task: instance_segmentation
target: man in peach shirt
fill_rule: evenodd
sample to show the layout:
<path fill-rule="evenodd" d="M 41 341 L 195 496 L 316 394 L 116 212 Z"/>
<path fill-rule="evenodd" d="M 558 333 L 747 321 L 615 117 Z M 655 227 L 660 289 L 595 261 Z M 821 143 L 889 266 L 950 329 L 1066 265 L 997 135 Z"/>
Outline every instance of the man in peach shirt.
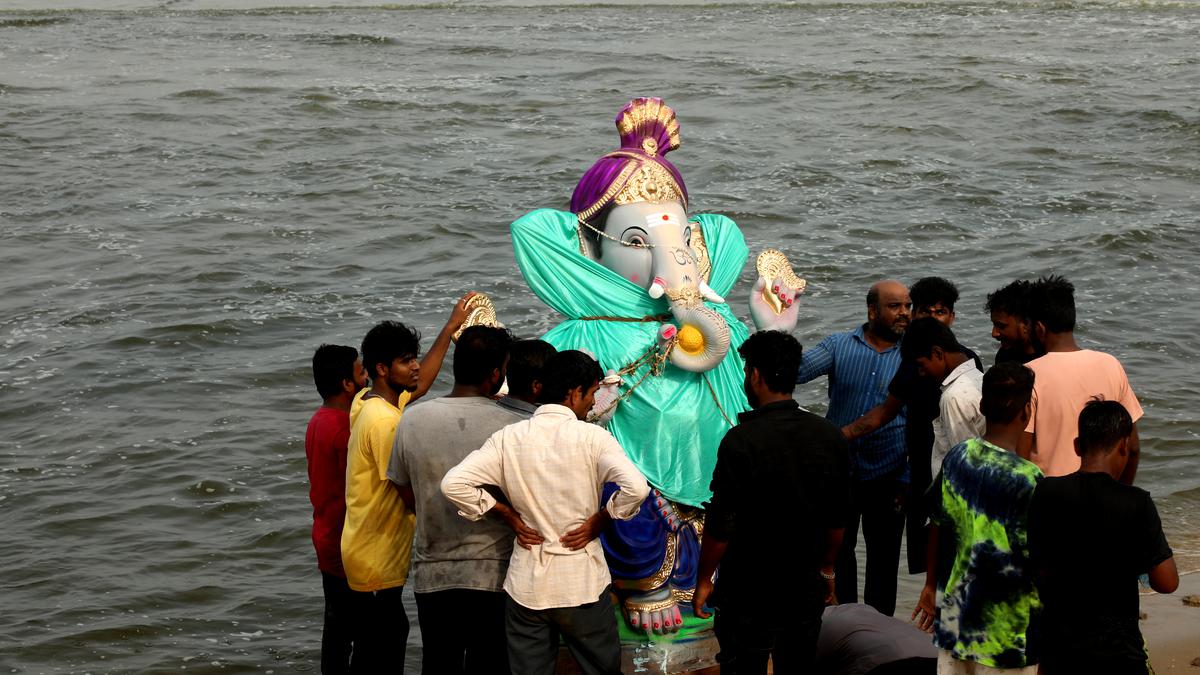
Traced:
<path fill-rule="evenodd" d="M 1143 411 L 1129 384 L 1124 369 L 1116 358 L 1106 353 L 1080 348 L 1073 335 L 1076 317 L 1073 285 L 1061 276 L 1053 275 L 1041 279 L 1033 285 L 1030 312 L 1036 337 L 1047 353 L 1026 365 L 1036 374 L 1031 416 L 1017 454 L 1034 462 L 1048 476 L 1063 476 L 1080 469 L 1080 459 L 1073 449 L 1079 414 L 1091 399 L 1120 401 L 1135 422 L 1129 444 L 1129 461 L 1121 477 L 1121 483 L 1132 484 L 1136 473 L 1140 448 L 1137 425 Z"/>

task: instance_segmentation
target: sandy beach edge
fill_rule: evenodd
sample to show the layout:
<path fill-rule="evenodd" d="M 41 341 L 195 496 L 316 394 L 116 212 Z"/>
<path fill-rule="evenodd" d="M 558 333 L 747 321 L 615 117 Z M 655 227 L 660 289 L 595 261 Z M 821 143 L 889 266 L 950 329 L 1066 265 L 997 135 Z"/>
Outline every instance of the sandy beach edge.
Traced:
<path fill-rule="evenodd" d="M 1186 605 L 1182 600 L 1189 596 L 1200 596 L 1200 568 L 1181 574 L 1179 589 L 1174 593 L 1167 595 L 1148 592 L 1141 597 L 1141 610 L 1146 616 L 1140 625 L 1149 650 L 1151 664 L 1156 674 L 1173 673 L 1200 675 L 1200 666 L 1192 666 L 1193 660 L 1200 664 L 1200 607 Z"/>

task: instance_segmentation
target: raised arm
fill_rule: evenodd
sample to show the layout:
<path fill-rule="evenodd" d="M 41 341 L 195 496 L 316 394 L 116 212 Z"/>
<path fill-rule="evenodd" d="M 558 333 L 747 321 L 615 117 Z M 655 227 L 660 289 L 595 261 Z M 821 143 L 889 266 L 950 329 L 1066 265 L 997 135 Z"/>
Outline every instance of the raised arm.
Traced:
<path fill-rule="evenodd" d="M 828 336 L 814 347 L 803 351 L 801 359 L 801 366 L 798 373 L 797 380 L 798 384 L 806 383 L 822 375 L 826 375 L 831 371 L 834 364 L 833 347 L 835 336 Z"/>
<path fill-rule="evenodd" d="M 476 293 L 472 291 L 464 295 L 455 305 L 449 318 L 432 345 L 420 362 L 417 387 L 410 395 L 409 404 L 418 399 L 428 392 L 436 380 L 446 355 L 453 335 L 464 322 L 469 314 L 468 301 Z"/>

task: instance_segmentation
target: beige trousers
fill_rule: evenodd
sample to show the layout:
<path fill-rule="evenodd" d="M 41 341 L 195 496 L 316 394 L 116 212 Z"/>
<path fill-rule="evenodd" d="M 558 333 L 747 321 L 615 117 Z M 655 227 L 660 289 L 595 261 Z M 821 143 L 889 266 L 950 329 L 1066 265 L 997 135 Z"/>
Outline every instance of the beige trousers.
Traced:
<path fill-rule="evenodd" d="M 1037 675 L 1037 664 L 1021 668 L 1013 668 L 1005 669 L 992 667 L 965 660 L 960 660 L 953 657 L 949 651 L 939 649 L 937 663 L 937 675 Z"/>

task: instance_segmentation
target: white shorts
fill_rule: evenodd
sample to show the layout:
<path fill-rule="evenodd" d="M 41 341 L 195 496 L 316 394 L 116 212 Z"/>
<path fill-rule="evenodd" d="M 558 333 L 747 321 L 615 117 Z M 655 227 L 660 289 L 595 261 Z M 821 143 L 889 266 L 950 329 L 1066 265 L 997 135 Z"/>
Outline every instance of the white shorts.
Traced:
<path fill-rule="evenodd" d="M 937 675 L 1037 675 L 1037 664 L 1021 668 L 1014 668 L 1004 669 L 983 665 L 972 661 L 955 659 L 949 651 L 939 649 L 937 663 Z"/>

